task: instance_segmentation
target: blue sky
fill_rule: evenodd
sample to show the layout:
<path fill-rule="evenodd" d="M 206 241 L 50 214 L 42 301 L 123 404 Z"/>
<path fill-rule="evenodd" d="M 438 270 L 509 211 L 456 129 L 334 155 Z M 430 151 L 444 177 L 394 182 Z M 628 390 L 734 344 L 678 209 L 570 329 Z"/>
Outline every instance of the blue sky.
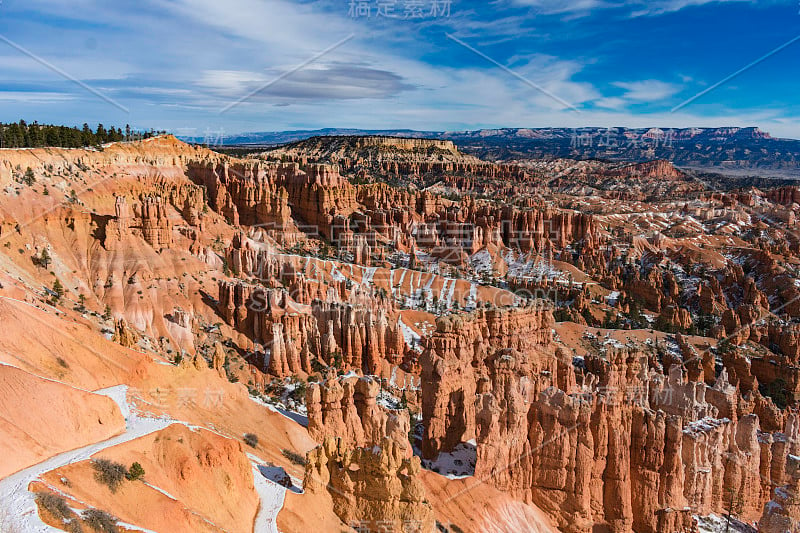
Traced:
<path fill-rule="evenodd" d="M 170 130 L 179 134 L 194 135 L 331 127 L 454 130 L 502 127 L 592 126 L 669 127 L 710 126 L 759 126 L 777 136 L 800 138 L 800 39 L 673 113 L 674 108 L 800 35 L 800 3 L 796 0 L 634 0 L 469 0 L 135 0 L 1 0 L 0 11 L 0 121 L 24 119 L 67 124 L 98 123 Z M 265 85 L 264 89 L 232 107 L 234 103 Z"/>

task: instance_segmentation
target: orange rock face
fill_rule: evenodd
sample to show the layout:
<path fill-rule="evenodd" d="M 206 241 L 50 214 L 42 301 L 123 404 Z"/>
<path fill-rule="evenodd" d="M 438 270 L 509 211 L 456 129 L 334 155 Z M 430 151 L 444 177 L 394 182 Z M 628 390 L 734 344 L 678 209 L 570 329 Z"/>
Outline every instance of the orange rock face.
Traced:
<path fill-rule="evenodd" d="M 437 333 L 431 337 L 422 358 L 423 419 L 427 422 L 422 447 L 425 458 L 434 458 L 441 451 L 451 452 L 456 444 L 474 439 L 476 435 L 475 394 L 481 392 L 482 382 L 490 380 L 488 371 L 482 372 L 483 368 L 507 347 L 526 355 L 523 372 L 557 374 L 555 358 L 538 355 L 550 344 L 552 316 L 547 309 L 532 309 L 479 309 L 467 317 L 444 318 L 437 321 Z M 531 381 L 529 391 L 527 384 L 522 388 L 527 396 L 535 393 L 535 382 Z"/>
<path fill-rule="evenodd" d="M 306 392 L 306 405 L 308 412 L 308 429 L 310 436 L 320 443 L 328 437 L 338 437 L 344 446 L 357 447 L 370 447 L 378 445 L 387 437 L 397 444 L 400 450 L 404 450 L 407 456 L 411 456 L 411 449 L 408 439 L 411 426 L 407 409 L 391 410 L 377 404 L 381 384 L 371 378 L 340 378 L 330 375 L 326 381 L 309 385 Z"/>
<path fill-rule="evenodd" d="M 706 384 L 688 381 L 678 365 L 667 377 L 650 367 L 647 354 L 622 348 L 608 349 L 604 355 L 587 357 L 579 375 L 561 355 L 539 348 L 491 350 L 492 341 L 476 340 L 468 321 L 442 323 L 423 359 L 423 418 L 430 422 L 425 426 L 423 453 L 432 458 L 474 438 L 477 447 L 476 475 L 502 490 L 547 511 L 564 531 L 589 532 L 600 523 L 614 531 L 690 531 L 694 528 L 693 514 L 721 513 L 724 508 L 726 491 L 734 490 L 741 498 L 740 516 L 756 521 L 772 487 L 784 481 L 780 473 L 788 452 L 781 435 L 796 433 L 794 417 L 774 433 L 761 429 L 757 414 L 731 413 L 729 400 L 737 396 L 736 389 L 721 383 L 706 395 Z M 504 339 L 504 344 L 519 346 L 521 341 Z M 736 421 L 719 416 L 725 410 Z M 529 339 L 541 340 L 534 329 Z"/>
<path fill-rule="evenodd" d="M 369 448 L 351 448 L 344 444 L 341 439 L 329 437 L 325 439 L 322 445 L 309 453 L 304 482 L 305 491 L 318 492 L 328 491 L 333 499 L 334 509 L 343 522 L 355 529 L 424 532 L 435 531 L 433 511 L 426 499 L 424 486 L 418 478 L 420 470 L 420 459 L 414 456 L 408 458 L 398 444 L 387 438 L 379 445 Z"/>
<path fill-rule="evenodd" d="M 52 381 L 42 379 L 10 366 L 0 365 L 0 410 L 3 414 L 0 423 L 0 458 L 0 479 L 56 454 L 110 438 L 124 430 L 125 422 L 116 404 L 110 398 L 93 394 Z M 47 398 L 47 406 L 32 406 L 26 398 Z"/>

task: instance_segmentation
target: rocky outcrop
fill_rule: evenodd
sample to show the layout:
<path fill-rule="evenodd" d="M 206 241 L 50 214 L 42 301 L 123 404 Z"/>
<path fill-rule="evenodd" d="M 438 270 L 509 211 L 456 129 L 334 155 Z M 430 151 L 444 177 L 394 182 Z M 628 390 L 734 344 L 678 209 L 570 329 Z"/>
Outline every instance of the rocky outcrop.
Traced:
<path fill-rule="evenodd" d="M 217 372 L 221 378 L 227 378 L 227 374 L 225 369 L 225 365 L 227 356 L 226 355 L 225 350 L 221 343 L 217 342 L 214 345 L 214 349 L 211 360 L 211 368 Z"/>
<path fill-rule="evenodd" d="M 663 308 L 658 320 L 661 326 L 673 331 L 687 331 L 692 325 L 692 321 L 691 316 L 688 310 L 684 308 L 679 308 L 673 305 L 670 305 Z"/>
<path fill-rule="evenodd" d="M 781 187 L 767 191 L 765 195 L 767 199 L 775 203 L 782 205 L 800 204 L 800 188 L 796 187 Z"/>
<path fill-rule="evenodd" d="M 290 213 L 307 225 L 313 226 L 319 234 L 331 238 L 333 219 L 336 214 L 348 216 L 356 209 L 355 190 L 348 181 L 340 176 L 336 167 L 321 165 L 309 165 L 301 169 L 297 163 L 268 163 L 249 161 L 237 163 L 210 163 L 198 162 L 188 165 L 188 175 L 195 183 L 205 186 L 209 193 L 209 203 L 218 212 L 226 217 L 232 224 L 259 225 L 281 234 L 290 225 L 289 218 Z"/>
<path fill-rule="evenodd" d="M 597 355 L 588 355 L 578 369 L 560 353 L 551 353 L 541 346 L 492 350 L 482 336 L 471 334 L 470 320 L 441 321 L 423 356 L 423 455 L 434 458 L 442 451 L 451 451 L 456 443 L 474 440 L 477 446 L 476 474 L 501 490 L 536 505 L 552 516 L 564 531 L 585 533 L 600 525 L 616 532 L 658 532 L 693 531 L 693 516 L 724 512 L 727 494 L 734 490 L 741 503 L 738 514 L 744 520 L 757 520 L 772 488 L 783 482 L 782 467 L 789 452 L 786 444 L 797 431 L 794 417 L 775 430 L 781 418 L 756 404 L 743 408 L 737 388 L 729 383 L 724 372 L 712 386 L 689 379 L 681 364 L 672 364 L 665 376 L 647 353 L 628 347 L 606 347 Z M 519 347 L 519 340 L 502 339 L 501 344 Z M 768 421 L 764 428 L 752 410 L 756 410 Z"/>
<path fill-rule="evenodd" d="M 125 196 L 117 196 L 115 200 L 115 217 L 108 221 L 105 228 L 104 247 L 108 250 L 113 250 L 118 248 L 120 244 L 126 240 L 131 233 L 132 215 Z"/>
<path fill-rule="evenodd" d="M 160 196 L 143 196 L 140 205 L 135 206 L 135 213 L 132 214 L 131 209 L 124 196 L 117 196 L 115 202 L 115 216 L 106 223 L 103 245 L 108 250 L 117 250 L 123 247 L 130 236 L 134 234 L 134 228 L 141 232 L 141 237 L 158 251 L 172 246 L 172 223 L 167 214 L 167 204 L 164 198 Z M 139 221 L 136 225 L 134 219 Z"/>
<path fill-rule="evenodd" d="M 557 376 L 558 369 L 554 358 L 545 351 L 552 339 L 552 316 L 549 310 L 538 306 L 531 308 L 479 309 L 470 314 L 437 320 L 437 333 L 428 339 L 422 359 L 423 418 L 426 422 L 422 446 L 423 456 L 433 460 L 441 451 L 450 452 L 459 443 L 476 438 L 475 400 L 478 384 L 481 379 L 491 379 L 488 364 L 496 360 L 502 350 L 513 350 L 526 356 L 524 360 L 514 359 L 523 366 L 522 373 L 531 380 L 532 393 L 536 391 L 539 381 L 548 383 Z"/>
<path fill-rule="evenodd" d="M 427 501 L 424 488 L 417 476 L 420 470 L 420 459 L 415 456 L 407 457 L 403 449 L 393 440 L 386 438 L 378 445 L 368 448 L 354 448 L 346 445 L 340 438 L 327 437 L 321 446 L 309 452 L 305 474 L 304 489 L 313 493 L 327 491 L 333 500 L 334 510 L 343 522 L 360 531 L 402 531 L 432 533 L 435 529 L 433 510 Z"/>
<path fill-rule="evenodd" d="M 115 326 L 112 340 L 125 347 L 130 348 L 134 347 L 138 341 L 138 336 L 134 330 L 130 327 L 124 318 L 120 318 L 115 321 Z"/>
<path fill-rule="evenodd" d="M 168 248 L 172 243 L 172 226 L 166 211 L 166 203 L 164 199 L 159 197 L 147 196 L 142 199 L 141 206 L 141 219 L 142 231 L 144 239 L 156 249 L 160 250 L 164 248 Z"/>
<path fill-rule="evenodd" d="M 318 443 L 323 441 L 328 437 L 339 437 L 344 445 L 350 447 L 369 447 L 379 445 L 386 436 L 393 441 L 410 457 L 411 449 L 408 438 L 410 430 L 409 412 L 404 409 L 392 410 L 378 404 L 378 399 L 381 388 L 380 383 L 371 377 L 345 377 L 337 378 L 333 372 L 324 382 L 309 384 L 306 393 L 306 405 L 308 412 L 308 432 Z"/>
<path fill-rule="evenodd" d="M 330 303 L 315 299 L 306 307 L 294 301 L 286 290 L 264 288 L 257 285 L 220 281 L 218 310 L 227 323 L 252 336 L 253 341 L 262 347 L 268 355 L 265 371 L 282 378 L 300 372 L 311 373 L 311 360 L 316 359 L 342 370 L 358 370 L 375 376 L 382 367 L 382 360 L 397 364 L 402 363 L 405 350 L 402 334 L 397 327 L 398 318 L 390 318 L 392 308 L 385 299 L 367 299 L 360 303 Z"/>

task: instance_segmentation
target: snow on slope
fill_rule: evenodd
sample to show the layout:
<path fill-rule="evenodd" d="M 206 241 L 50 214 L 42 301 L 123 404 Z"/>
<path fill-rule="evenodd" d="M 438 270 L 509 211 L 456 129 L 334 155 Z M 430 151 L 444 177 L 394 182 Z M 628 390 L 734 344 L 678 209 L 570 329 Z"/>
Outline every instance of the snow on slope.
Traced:
<path fill-rule="evenodd" d="M 277 517 L 279 512 L 282 508 L 284 503 L 286 488 L 274 482 L 267 479 L 262 473 L 258 466 L 254 464 L 253 469 L 254 486 L 261 500 L 254 528 L 254 533 L 278 533 L 277 524 Z"/>

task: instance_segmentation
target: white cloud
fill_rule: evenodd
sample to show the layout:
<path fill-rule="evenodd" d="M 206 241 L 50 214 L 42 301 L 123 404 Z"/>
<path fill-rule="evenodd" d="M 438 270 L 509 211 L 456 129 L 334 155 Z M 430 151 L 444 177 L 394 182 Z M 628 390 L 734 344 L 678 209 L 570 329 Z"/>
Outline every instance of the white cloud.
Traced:
<path fill-rule="evenodd" d="M 598 107 L 606 109 L 611 109 L 618 110 L 624 108 L 627 102 L 625 99 L 616 97 L 604 97 L 596 100 L 594 104 Z"/>
<path fill-rule="evenodd" d="M 46 92 L 18 91 L 0 91 L 0 101 L 7 102 L 34 104 L 40 104 L 63 103 L 73 99 L 72 95 L 62 93 Z"/>
<path fill-rule="evenodd" d="M 617 7 L 618 2 L 608 2 L 601 0 L 510 0 L 515 4 L 532 7 L 536 9 L 543 14 L 555 14 L 581 12 L 586 12 L 598 9 Z"/>
<path fill-rule="evenodd" d="M 617 82 L 612 85 L 625 90 L 622 98 L 628 101 L 642 103 L 640 102 L 657 103 L 663 101 L 680 92 L 681 87 L 676 85 L 657 80 L 642 80 L 644 81 L 626 82 Z"/>

